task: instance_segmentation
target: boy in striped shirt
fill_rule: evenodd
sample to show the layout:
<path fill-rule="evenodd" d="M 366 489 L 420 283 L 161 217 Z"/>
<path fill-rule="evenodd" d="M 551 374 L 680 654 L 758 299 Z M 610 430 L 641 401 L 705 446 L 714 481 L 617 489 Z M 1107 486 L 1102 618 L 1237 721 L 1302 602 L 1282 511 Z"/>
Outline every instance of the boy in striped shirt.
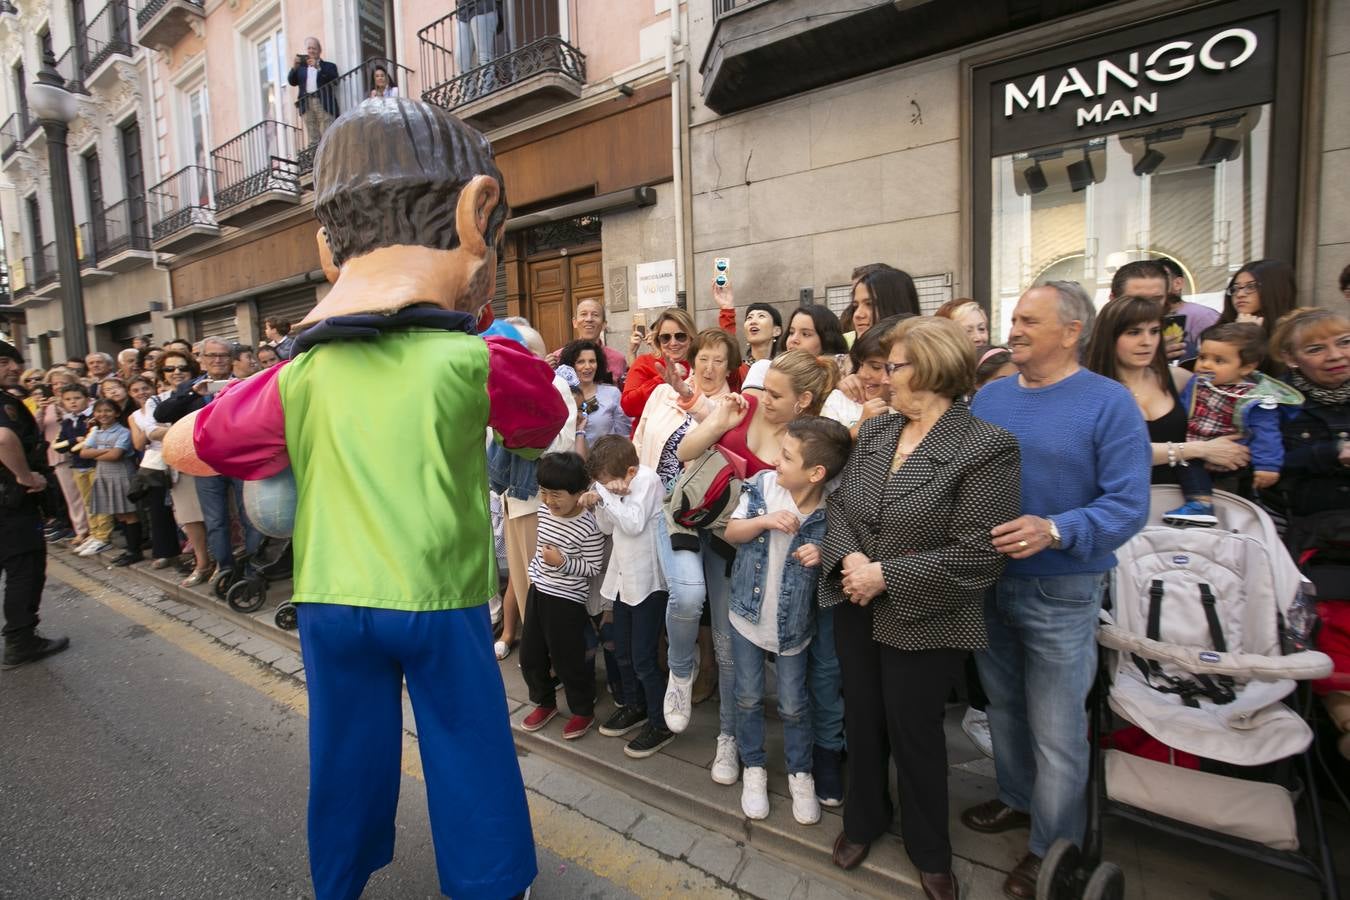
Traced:
<path fill-rule="evenodd" d="M 521 723 L 524 731 L 538 731 L 557 714 L 555 673 L 561 681 L 572 716 L 564 727 L 563 738 L 573 740 L 584 736 L 594 723 L 595 672 L 586 659 L 586 630 L 592 626 L 586 609 L 592 577 L 599 574 L 603 562 L 604 538 L 593 513 L 581 506 L 581 495 L 591 486 L 584 460 L 574 452 L 545 454 L 539 458 L 536 473 L 542 504 L 539 510 L 536 552 L 529 565 L 531 584 L 520 646 L 520 666 L 535 708 Z"/>

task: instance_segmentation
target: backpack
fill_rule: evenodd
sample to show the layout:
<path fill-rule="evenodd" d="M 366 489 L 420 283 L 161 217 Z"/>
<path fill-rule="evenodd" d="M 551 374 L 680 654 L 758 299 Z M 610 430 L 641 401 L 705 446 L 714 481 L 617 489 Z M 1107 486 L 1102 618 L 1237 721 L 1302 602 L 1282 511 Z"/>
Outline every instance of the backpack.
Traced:
<path fill-rule="evenodd" d="M 745 471 L 745 460 L 720 445 L 713 445 L 698 458 L 688 463 L 676 481 L 666 502 L 666 511 L 673 534 L 698 530 L 709 530 L 720 534 L 730 519 L 740 494 L 740 484 Z"/>

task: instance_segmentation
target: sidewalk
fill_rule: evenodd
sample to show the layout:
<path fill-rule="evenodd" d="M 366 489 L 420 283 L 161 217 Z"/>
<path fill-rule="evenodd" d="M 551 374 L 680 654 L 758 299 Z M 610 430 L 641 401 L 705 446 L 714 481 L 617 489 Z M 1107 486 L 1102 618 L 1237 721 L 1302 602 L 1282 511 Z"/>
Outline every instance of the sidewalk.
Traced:
<path fill-rule="evenodd" d="M 781 729 L 768 728 L 771 815 L 760 823 L 745 819 L 740 810 L 740 786 L 718 786 L 709 776 L 718 728 L 713 701 L 697 706 L 689 730 L 648 760 L 634 761 L 622 754 L 623 740 L 603 737 L 596 730 L 579 741 L 562 741 L 560 719 L 533 735 L 517 727 L 531 707 L 514 654 L 502 662 L 502 673 L 528 787 L 563 805 L 572 806 L 635 841 L 687 862 L 747 895 L 784 900 L 809 896 L 921 896 L 917 874 L 904 853 L 895 827 L 888 838 L 876 843 L 864 864 L 852 873 L 841 872 L 829 862 L 832 844 L 841 827 L 840 810 L 825 810 L 817 826 L 800 826 L 792 819 L 782 758 Z M 1117 820 L 1107 821 L 1106 857 L 1124 869 L 1127 898 L 1314 898 L 1318 894 L 1313 882 L 1231 855 L 1172 840 L 1156 832 Z M 204 587 L 186 589 L 143 563 L 125 570 L 106 569 L 106 563 L 53 548 L 52 556 L 98 580 L 127 587 L 136 579 L 164 597 L 153 604 L 284 673 L 304 680 L 297 635 L 274 626 L 275 609 L 290 596 L 290 581 L 273 583 L 262 609 L 250 615 L 236 613 Z M 1002 878 L 1025 850 L 1025 832 L 981 836 L 958 822 L 959 811 L 996 794 L 992 763 L 977 752 L 959 728 L 961 711 L 953 706 L 947 717 L 951 826 L 956 872 L 966 898 L 1000 898 Z M 1350 868 L 1350 826 L 1339 807 L 1325 809 L 1332 846 L 1343 871 Z M 545 775 L 531 766 L 530 754 L 538 754 L 593 778 L 609 789 L 579 792 L 578 781 Z M 625 801 L 645 803 L 675 817 L 671 826 L 656 827 L 651 817 L 632 816 Z M 677 826 L 680 819 L 721 835 L 693 840 Z M 812 874 L 811 884 L 772 864 L 774 856 Z M 601 675 L 597 717 L 602 720 L 613 708 Z M 415 734 L 415 726 L 405 697 L 405 727 Z"/>

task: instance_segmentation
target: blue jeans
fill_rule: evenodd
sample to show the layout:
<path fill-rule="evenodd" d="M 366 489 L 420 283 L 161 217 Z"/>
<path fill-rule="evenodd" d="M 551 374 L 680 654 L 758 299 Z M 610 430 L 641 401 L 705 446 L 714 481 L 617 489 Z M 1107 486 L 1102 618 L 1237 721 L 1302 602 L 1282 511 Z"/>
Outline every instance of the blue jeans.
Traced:
<path fill-rule="evenodd" d="M 835 646 L 834 625 L 835 607 L 816 610 L 816 634 L 805 652 L 809 657 L 808 674 L 811 697 L 811 719 L 815 745 L 835 752 L 844 748 L 844 707 L 840 666 Z"/>
<path fill-rule="evenodd" d="M 735 668 L 736 735 L 738 752 L 745 767 L 764 767 L 766 754 L 764 749 L 765 731 L 763 706 L 764 694 L 764 668 L 767 652 L 745 638 L 733 628 L 731 642 Z M 783 723 L 788 774 L 810 773 L 813 764 L 811 711 L 807 688 L 808 650 L 789 656 L 776 656 L 778 705 L 779 717 Z"/>
<path fill-rule="evenodd" d="M 712 537 L 701 532 L 701 552 L 672 550 L 662 523 L 662 562 L 670 596 L 666 612 L 668 644 L 668 665 L 671 673 L 681 678 L 689 678 L 696 660 L 699 623 L 705 598 L 709 601 L 715 656 L 719 671 L 719 734 L 736 734 L 733 654 L 731 648 L 731 628 L 729 619 L 730 581 L 727 561 L 712 549 Z"/>
<path fill-rule="evenodd" d="M 231 537 L 228 496 L 232 488 L 245 536 L 245 551 L 250 556 L 256 552 L 263 536 L 253 528 L 244 511 L 242 481 L 221 476 L 199 477 L 194 479 L 206 529 L 208 549 L 218 566 L 229 568 L 233 562 L 233 551 Z"/>
<path fill-rule="evenodd" d="M 659 640 L 669 597 L 665 591 L 656 591 L 635 606 L 631 606 L 618 599 L 614 602 L 613 615 L 615 651 L 623 687 L 622 696 L 618 698 L 623 705 L 647 710 L 649 724 L 664 731 L 663 703 L 665 680 L 658 662 Z"/>
<path fill-rule="evenodd" d="M 1066 838 L 1081 846 L 1086 822 L 1086 789 L 1090 760 L 1086 700 L 1095 676 L 1097 659 L 1096 628 L 1105 582 L 1102 573 L 1039 577 L 1004 576 L 986 598 L 985 613 L 990 648 L 977 655 L 980 677 L 989 696 L 988 713 L 994 746 L 999 799 L 1016 810 L 1030 812 L 1032 822 L 1028 851 L 1042 857 L 1057 838 Z"/>

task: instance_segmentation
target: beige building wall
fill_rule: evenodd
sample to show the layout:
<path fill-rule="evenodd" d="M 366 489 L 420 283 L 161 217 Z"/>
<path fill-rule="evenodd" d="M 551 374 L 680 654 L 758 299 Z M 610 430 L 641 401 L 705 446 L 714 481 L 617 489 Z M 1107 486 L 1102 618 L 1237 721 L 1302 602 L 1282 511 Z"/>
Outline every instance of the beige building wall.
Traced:
<path fill-rule="evenodd" d="M 1339 274 L 1350 262 L 1350 89 L 1350 3 L 1343 0 L 1325 0 L 1325 19 L 1318 29 L 1324 42 L 1323 69 L 1316 102 L 1320 103 L 1320 153 L 1316 153 L 1319 178 L 1304 194 L 1315 196 L 1315 236 L 1312 252 L 1303 254 L 1304 259 L 1313 258 L 1312 277 L 1300 271 L 1300 288 L 1306 300 L 1350 314 L 1350 302 L 1343 298 L 1339 289 Z"/>
<path fill-rule="evenodd" d="M 603 214 L 602 238 L 603 244 L 602 258 L 606 281 L 607 319 L 607 345 L 626 351 L 634 315 L 644 315 L 644 322 L 653 319 L 655 311 L 638 309 L 636 295 L 636 266 L 640 263 L 669 259 L 674 255 L 675 238 L 674 191 L 672 181 L 656 185 L 657 203 L 647 207 Z"/>

